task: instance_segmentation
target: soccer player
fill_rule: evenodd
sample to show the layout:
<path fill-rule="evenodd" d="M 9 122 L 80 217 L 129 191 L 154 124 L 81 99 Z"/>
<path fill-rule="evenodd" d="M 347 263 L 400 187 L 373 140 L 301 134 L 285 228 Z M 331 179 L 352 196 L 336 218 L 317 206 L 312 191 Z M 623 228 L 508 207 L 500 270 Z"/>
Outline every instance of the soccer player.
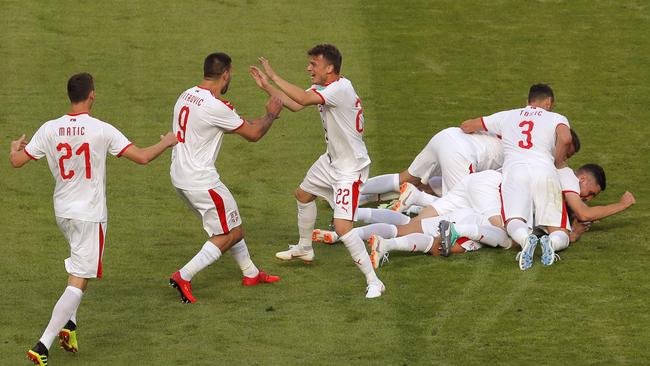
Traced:
<path fill-rule="evenodd" d="M 464 134 L 462 130 L 457 127 L 449 127 L 435 134 L 424 148 L 415 158 L 408 169 L 398 174 L 387 174 L 370 178 L 363 188 L 361 193 L 365 195 L 383 194 L 390 192 L 398 192 L 403 193 L 407 186 L 403 183 L 409 183 L 414 185 L 429 184 L 430 179 L 436 176 L 442 176 L 442 195 L 446 194 L 457 183 L 464 177 L 474 172 L 501 168 L 503 161 L 503 149 L 501 141 L 495 135 L 486 133 Z M 397 206 L 395 210 L 401 210 Z"/>
<path fill-rule="evenodd" d="M 243 275 L 242 284 L 248 286 L 279 281 L 279 277 L 266 274 L 258 269 L 252 261 L 243 234 L 242 223 L 236 202 L 227 187 L 222 183 L 215 167 L 215 163 L 225 134 L 230 133 L 238 134 L 248 141 L 255 142 L 259 140 L 266 134 L 281 111 L 282 103 L 278 98 L 271 97 L 266 104 L 266 114 L 260 118 L 250 121 L 239 116 L 231 104 L 220 97 L 227 92 L 232 76 L 231 58 L 226 53 L 212 53 L 205 58 L 203 79 L 200 84 L 183 91 L 176 102 L 173 113 L 173 130 L 179 142 L 173 149 L 170 172 L 172 183 L 180 197 L 202 221 L 204 229 L 209 237 L 197 254 L 179 270 L 172 274 L 169 283 L 178 290 L 181 300 L 185 303 L 193 303 L 197 300 L 192 293 L 191 280 L 199 272 L 220 258 L 223 253 L 229 250 L 242 271 Z"/>
<path fill-rule="evenodd" d="M 540 240 L 542 247 L 542 264 L 551 266 L 555 259 L 554 247 L 565 247 L 569 240 L 567 227 L 568 219 L 562 199 L 562 195 L 557 168 L 563 168 L 573 142 L 568 121 L 563 115 L 552 112 L 555 97 L 552 90 L 547 84 L 535 84 L 530 87 L 527 107 L 500 112 L 487 116 L 464 121 L 461 126 L 462 130 L 467 133 L 473 133 L 479 131 L 488 131 L 501 136 L 504 146 L 504 157 L 502 190 L 503 202 L 503 213 L 507 231 L 511 238 L 521 246 L 522 250 L 518 255 L 519 268 L 524 271 L 533 265 L 533 256 L 538 239 L 531 231 L 536 227 L 545 227 L 550 234 L 542 236 Z"/>
<path fill-rule="evenodd" d="M 161 137 L 161 142 L 146 148 L 140 148 L 134 145 L 119 131 L 111 125 L 89 115 L 96 95 L 92 76 L 86 72 L 72 76 L 68 81 L 67 90 L 71 105 L 69 113 L 43 124 L 28 143 L 24 135 L 11 143 L 10 162 L 14 168 L 22 167 L 31 160 L 37 160 L 46 157 L 55 182 L 53 201 L 57 224 L 70 245 L 71 254 L 64 262 L 68 275 L 67 287 L 54 307 L 50 321 L 38 342 L 26 355 L 37 365 L 47 365 L 50 347 L 58 334 L 60 346 L 69 352 L 78 352 L 78 345 L 76 331 L 77 324 L 76 313 L 90 279 L 103 277 L 102 259 L 107 228 L 107 212 L 105 186 L 105 169 L 107 152 L 118 157 L 123 156 L 139 164 L 146 164 L 177 143 L 176 137 L 170 132 Z"/>
<path fill-rule="evenodd" d="M 298 223 L 300 238 L 297 245 L 290 245 L 289 250 L 276 253 L 276 257 L 283 260 L 299 259 L 309 263 L 315 258 L 312 246 L 312 235 L 317 215 L 315 200 L 317 196 L 326 199 L 334 209 L 334 228 L 360 270 L 366 277 L 367 287 L 366 298 L 380 297 L 385 287 L 375 274 L 363 241 L 353 229 L 353 223 L 358 203 L 359 189 L 368 176 L 370 161 L 363 138 L 364 124 L 363 110 L 360 99 L 354 89 L 351 82 L 340 74 L 342 59 L 340 51 L 334 45 L 324 44 L 313 47 L 308 52 L 309 61 L 307 69 L 311 76 L 312 86 L 305 90 L 286 81 L 274 72 L 266 58 L 259 58 L 265 73 L 251 65 L 251 74 L 258 86 L 270 95 L 281 98 L 285 106 L 293 111 L 299 111 L 306 106 L 317 105 L 323 125 L 327 150 L 310 168 L 295 194 L 298 210 Z M 271 85 L 268 80 L 272 80 L 278 88 Z"/>

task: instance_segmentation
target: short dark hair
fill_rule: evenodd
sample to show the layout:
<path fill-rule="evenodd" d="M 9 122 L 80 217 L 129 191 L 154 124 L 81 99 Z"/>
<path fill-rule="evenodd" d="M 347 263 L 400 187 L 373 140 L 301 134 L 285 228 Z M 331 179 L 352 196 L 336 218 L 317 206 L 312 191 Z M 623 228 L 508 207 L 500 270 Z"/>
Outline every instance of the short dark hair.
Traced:
<path fill-rule="evenodd" d="M 76 74 L 70 77 L 67 84 L 67 90 L 69 98 L 72 103 L 77 103 L 85 101 L 89 97 L 90 93 L 94 90 L 94 83 L 92 75 L 86 72 Z"/>
<path fill-rule="evenodd" d="M 204 79 L 216 79 L 222 75 L 225 72 L 231 68 L 231 58 L 227 54 L 220 52 L 209 54 L 205 59 L 204 64 Z"/>
<path fill-rule="evenodd" d="M 580 151 L 581 145 L 580 140 L 577 134 L 574 129 L 571 128 L 570 131 L 572 139 L 572 144 L 576 153 L 578 153 Z"/>
<path fill-rule="evenodd" d="M 603 192 L 606 188 L 606 178 L 604 170 L 600 165 L 594 163 L 590 163 L 582 166 L 578 169 L 578 173 L 584 172 L 589 174 L 593 176 Z"/>
<path fill-rule="evenodd" d="M 319 44 L 307 51 L 308 56 L 315 56 L 322 55 L 324 59 L 328 61 L 334 68 L 335 73 L 339 75 L 342 63 L 342 56 L 340 52 L 336 46 L 329 44 Z"/>
<path fill-rule="evenodd" d="M 529 91 L 528 98 L 528 103 L 545 99 L 549 97 L 554 101 L 554 95 L 553 91 L 549 85 L 540 83 L 539 84 L 535 84 L 531 86 Z"/>

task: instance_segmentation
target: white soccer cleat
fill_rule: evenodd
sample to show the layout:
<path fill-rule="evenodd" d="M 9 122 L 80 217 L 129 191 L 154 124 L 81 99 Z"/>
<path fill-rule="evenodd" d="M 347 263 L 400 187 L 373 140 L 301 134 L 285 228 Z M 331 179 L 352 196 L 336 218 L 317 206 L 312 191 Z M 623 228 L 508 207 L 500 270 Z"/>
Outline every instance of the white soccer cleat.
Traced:
<path fill-rule="evenodd" d="M 380 297 L 385 290 L 385 286 L 384 285 L 380 280 L 376 280 L 368 285 L 366 291 L 366 298 L 370 299 Z"/>
<path fill-rule="evenodd" d="M 275 255 L 278 259 L 287 261 L 294 259 L 301 259 L 306 264 L 311 264 L 315 256 L 313 249 L 305 250 L 299 245 L 289 245 L 289 250 L 278 252 Z"/>
<path fill-rule="evenodd" d="M 545 235 L 540 238 L 540 242 L 542 249 L 541 264 L 548 266 L 552 265 L 555 261 L 560 259 L 559 255 L 556 254 L 550 240 L 549 235 Z"/>
<path fill-rule="evenodd" d="M 371 263 L 374 269 L 378 269 L 381 266 L 388 261 L 388 257 L 389 253 L 381 250 L 380 242 L 385 239 L 377 235 L 372 235 L 369 240 L 368 244 L 370 248 L 370 257 Z"/>
<path fill-rule="evenodd" d="M 533 258 L 535 249 L 538 242 L 537 236 L 531 234 L 527 238 L 521 251 L 517 254 L 516 259 L 518 260 L 519 266 L 521 270 L 526 270 L 532 267 L 533 263 Z"/>
<path fill-rule="evenodd" d="M 339 241 L 339 237 L 337 233 L 334 231 L 324 230 L 318 229 L 314 229 L 312 233 L 312 241 L 315 242 L 321 242 L 327 244 L 333 244 Z"/>
<path fill-rule="evenodd" d="M 400 195 L 396 202 L 393 205 L 391 209 L 397 212 L 403 212 L 407 210 L 411 205 L 409 199 L 414 191 L 418 189 L 415 186 L 405 181 L 400 187 Z"/>

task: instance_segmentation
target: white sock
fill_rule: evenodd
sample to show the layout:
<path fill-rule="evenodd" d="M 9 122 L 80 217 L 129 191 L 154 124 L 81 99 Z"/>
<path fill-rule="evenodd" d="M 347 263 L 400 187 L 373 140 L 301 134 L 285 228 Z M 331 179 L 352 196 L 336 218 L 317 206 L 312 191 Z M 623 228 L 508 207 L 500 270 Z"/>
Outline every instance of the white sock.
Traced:
<path fill-rule="evenodd" d="M 358 208 L 356 216 L 358 221 L 364 222 L 369 224 L 376 223 L 385 223 L 395 225 L 404 225 L 411 221 L 409 217 L 403 214 L 387 209 L 363 208 Z"/>
<path fill-rule="evenodd" d="M 70 322 L 71 320 L 75 325 L 77 324 L 77 320 L 76 315 L 77 317 L 77 312 L 78 306 L 73 313 L 70 318 Z"/>
<path fill-rule="evenodd" d="M 340 239 L 344 244 L 348 250 L 353 260 L 364 275 L 368 284 L 379 280 L 375 273 L 367 251 L 366 250 L 364 243 L 354 230 L 351 231 L 340 237 Z"/>
<path fill-rule="evenodd" d="M 389 192 L 399 192 L 399 174 L 385 174 L 368 179 L 363 185 L 361 189 L 361 194 L 379 194 Z"/>
<path fill-rule="evenodd" d="M 54 307 L 51 318 L 40 340 L 49 350 L 54 340 L 60 331 L 70 319 L 73 313 L 75 313 L 81 301 L 83 294 L 82 290 L 72 286 L 67 286 L 65 290 Z"/>
<path fill-rule="evenodd" d="M 428 184 L 431 188 L 433 192 L 436 196 L 441 197 L 442 195 L 442 177 L 440 176 L 434 176 L 429 179 Z"/>
<path fill-rule="evenodd" d="M 297 200 L 298 220 L 298 229 L 300 238 L 298 244 L 303 250 L 312 250 L 312 232 L 313 232 L 317 216 L 317 207 L 315 201 L 312 201 L 308 203 L 303 203 Z"/>
<path fill-rule="evenodd" d="M 552 246 L 555 252 L 559 252 L 569 247 L 570 241 L 569 236 L 563 231 L 555 231 L 550 234 L 549 237 Z"/>
<path fill-rule="evenodd" d="M 400 237 L 381 241 L 381 249 L 385 251 L 394 251 L 421 252 L 426 253 L 430 251 L 434 241 L 434 238 L 428 235 L 420 233 L 413 233 Z"/>
<path fill-rule="evenodd" d="M 241 241 L 231 247 L 229 251 L 239 266 L 244 276 L 253 278 L 259 274 L 259 270 L 252 261 L 246 244 L 243 238 Z"/>
<path fill-rule="evenodd" d="M 353 229 L 362 240 L 366 241 L 370 239 L 373 234 L 378 235 L 384 238 L 394 238 L 397 234 L 397 227 L 394 225 L 382 223 L 377 223 L 364 226 Z"/>
<path fill-rule="evenodd" d="M 180 274 L 182 279 L 189 281 L 199 272 L 217 260 L 218 260 L 222 253 L 218 247 L 208 240 L 200 250 L 185 266 L 180 269 Z"/>
<path fill-rule="evenodd" d="M 412 206 L 410 205 L 425 206 L 423 207 L 431 206 L 439 198 L 422 191 L 414 190 L 406 201 L 408 201 L 407 205 Z"/>
<path fill-rule="evenodd" d="M 527 238 L 531 232 L 526 223 L 521 220 L 513 219 L 507 225 L 507 232 L 509 236 L 523 248 L 525 242 Z"/>
<path fill-rule="evenodd" d="M 474 241 L 479 242 L 494 247 L 500 246 L 503 247 L 508 247 L 508 235 L 504 230 L 498 227 L 491 225 L 460 224 L 455 224 L 455 229 L 458 234 Z"/>

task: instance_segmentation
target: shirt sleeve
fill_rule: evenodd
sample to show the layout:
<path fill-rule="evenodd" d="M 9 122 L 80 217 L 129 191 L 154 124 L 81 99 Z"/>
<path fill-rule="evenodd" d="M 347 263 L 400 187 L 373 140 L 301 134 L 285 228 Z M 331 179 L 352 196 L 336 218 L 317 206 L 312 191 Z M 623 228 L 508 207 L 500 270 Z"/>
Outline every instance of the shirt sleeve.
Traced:
<path fill-rule="evenodd" d="M 208 112 L 210 117 L 207 122 L 211 125 L 223 129 L 227 131 L 233 131 L 238 129 L 245 123 L 244 120 L 229 103 L 222 101 L 223 105 L 212 109 Z"/>
<path fill-rule="evenodd" d="M 31 159 L 36 160 L 40 159 L 46 155 L 47 139 L 47 123 L 41 126 L 34 135 L 31 139 L 29 143 L 25 146 L 24 151 Z"/>
<path fill-rule="evenodd" d="M 343 87 L 344 83 L 340 82 L 335 82 L 325 87 L 318 88 L 313 86 L 312 90 L 321 97 L 322 102 L 321 104 L 333 107 L 335 107 L 341 103 L 346 97 L 346 89 Z"/>
<path fill-rule="evenodd" d="M 107 150 L 111 155 L 119 157 L 125 152 L 127 148 L 133 145 L 122 133 L 113 126 L 109 124 L 105 124 L 105 136 L 107 140 Z"/>
<path fill-rule="evenodd" d="M 494 134 L 498 135 L 502 135 L 503 122 L 506 118 L 509 112 L 510 111 L 501 111 L 503 112 L 498 112 L 488 116 L 481 117 L 481 121 L 485 130 Z"/>
<path fill-rule="evenodd" d="M 570 128 L 569 122 L 567 118 L 565 116 L 561 115 L 558 114 L 557 117 L 556 124 L 556 128 L 560 125 L 565 125 Z"/>
<path fill-rule="evenodd" d="M 579 180 L 572 169 L 570 167 L 566 167 L 558 170 L 558 174 L 560 178 L 560 183 L 563 193 L 567 193 L 569 192 L 574 193 L 580 195 L 580 189 Z"/>

